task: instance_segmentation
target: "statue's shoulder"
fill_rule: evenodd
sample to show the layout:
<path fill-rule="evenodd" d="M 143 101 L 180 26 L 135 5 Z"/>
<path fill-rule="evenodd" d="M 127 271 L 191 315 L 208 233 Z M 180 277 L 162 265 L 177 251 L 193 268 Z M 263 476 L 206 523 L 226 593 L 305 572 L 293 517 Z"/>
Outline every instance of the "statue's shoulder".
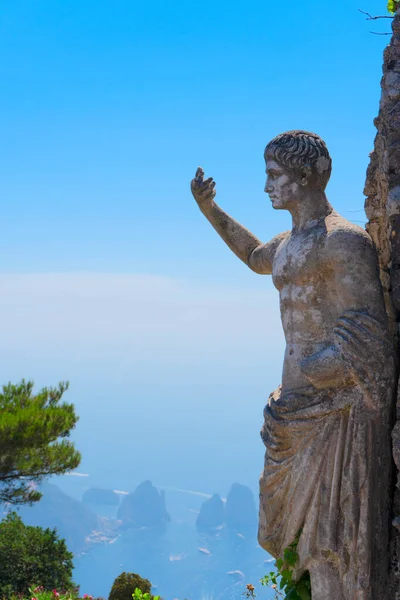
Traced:
<path fill-rule="evenodd" d="M 274 257 L 278 249 L 291 235 L 291 230 L 285 231 L 276 235 L 268 242 L 263 246 L 265 250 L 269 253 L 272 259 Z"/>
<path fill-rule="evenodd" d="M 289 238 L 291 234 L 291 230 L 287 230 L 285 231 L 280 233 L 273 237 L 270 241 L 273 245 L 277 247 L 283 242 Z"/>
<path fill-rule="evenodd" d="M 332 212 L 325 220 L 326 230 L 325 249 L 329 252 L 338 252 L 341 254 L 354 254 L 354 253 L 374 251 L 374 246 L 371 238 L 367 232 L 361 227 L 349 221 L 336 212 Z"/>

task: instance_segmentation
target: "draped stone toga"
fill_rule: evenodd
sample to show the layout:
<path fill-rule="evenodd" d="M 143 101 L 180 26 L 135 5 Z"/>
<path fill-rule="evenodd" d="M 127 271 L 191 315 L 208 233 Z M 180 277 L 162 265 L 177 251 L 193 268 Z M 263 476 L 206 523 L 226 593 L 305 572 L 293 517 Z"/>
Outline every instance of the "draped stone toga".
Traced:
<path fill-rule="evenodd" d="M 266 447 L 265 468 L 260 480 L 260 510 L 259 537 L 261 545 L 275 556 L 283 556 L 284 549 L 290 545 L 301 530 L 298 548 L 297 578 L 312 566 L 313 562 L 330 561 L 339 569 L 344 597 L 365 600 L 375 598 L 371 589 L 374 567 L 371 549 L 386 553 L 387 548 L 374 548 L 374 540 L 385 539 L 387 512 L 387 489 L 390 442 L 388 438 L 390 411 L 392 403 L 394 372 L 394 355 L 386 325 L 378 321 L 366 312 L 348 310 L 339 320 L 333 332 L 333 342 L 340 350 L 354 382 L 347 387 L 318 390 L 312 386 L 281 395 L 281 386 L 271 394 L 264 412 L 265 421 L 261 434 Z"/>

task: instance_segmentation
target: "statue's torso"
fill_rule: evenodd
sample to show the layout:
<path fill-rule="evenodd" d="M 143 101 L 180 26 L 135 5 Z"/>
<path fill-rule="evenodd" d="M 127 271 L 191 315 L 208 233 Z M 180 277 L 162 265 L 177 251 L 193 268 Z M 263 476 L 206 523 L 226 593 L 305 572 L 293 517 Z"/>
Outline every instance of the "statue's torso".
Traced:
<path fill-rule="evenodd" d="M 279 290 L 281 315 L 286 342 L 286 347 L 282 379 L 283 391 L 308 387 L 310 383 L 300 370 L 299 364 L 302 359 L 321 350 L 331 343 L 333 328 L 346 307 L 338 299 L 336 279 L 339 273 L 335 269 L 335 258 L 327 247 L 328 236 L 334 233 L 335 228 L 349 222 L 335 214 L 333 218 L 329 217 L 304 230 L 291 232 L 277 249 L 273 263 L 273 280 L 275 287 Z M 354 226 L 360 232 L 360 236 L 365 236 L 364 232 Z"/>

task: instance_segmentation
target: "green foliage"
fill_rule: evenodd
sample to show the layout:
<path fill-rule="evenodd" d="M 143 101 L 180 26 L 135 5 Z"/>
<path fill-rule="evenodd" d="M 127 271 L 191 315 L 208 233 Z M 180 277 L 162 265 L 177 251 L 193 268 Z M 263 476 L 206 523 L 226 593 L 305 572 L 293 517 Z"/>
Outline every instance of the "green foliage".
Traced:
<path fill-rule="evenodd" d="M 393 14 L 395 13 L 399 5 L 399 0 L 388 0 L 388 4 L 387 7 L 389 12 Z"/>
<path fill-rule="evenodd" d="M 108 600 L 132 600 L 132 598 L 135 594 L 137 589 L 143 594 L 151 594 L 151 585 L 150 581 L 141 577 L 137 574 L 124 572 L 116 578 L 111 589 Z"/>
<path fill-rule="evenodd" d="M 55 388 L 44 388 L 37 394 L 33 394 L 33 382 L 23 380 L 17 385 L 10 384 L 3 386 L 0 400 L 0 502 L 8 502 L 16 505 L 38 501 L 42 495 L 31 484 L 40 482 L 47 476 L 55 474 L 63 474 L 79 466 L 81 458 L 71 442 L 61 438 L 67 438 L 78 420 L 73 405 L 61 401 L 63 394 L 68 388 L 68 383 L 61 383 Z"/>
<path fill-rule="evenodd" d="M 73 563 L 72 561 L 73 555 L 69 552 L 63 539 L 59 539 L 56 530 L 44 529 L 40 527 L 26 526 L 14 511 L 8 514 L 6 518 L 0 522 L 0 597 L 10 598 L 14 594 L 28 594 L 30 588 L 40 582 L 45 590 L 62 589 L 70 589 L 74 587 L 72 580 Z"/>
<path fill-rule="evenodd" d="M 309 574 L 307 572 L 297 581 L 293 579 L 294 568 L 298 559 L 297 547 L 301 532 L 299 532 L 294 542 L 289 547 L 285 549 L 283 558 L 278 558 L 275 562 L 276 571 L 272 571 L 260 580 L 263 585 L 272 587 L 275 591 L 277 597 L 285 598 L 285 600 L 311 600 L 311 583 Z"/>
<path fill-rule="evenodd" d="M 137 587 L 132 595 L 133 600 L 160 600 L 160 596 L 153 596 L 148 592 L 144 593 L 138 588 Z"/>

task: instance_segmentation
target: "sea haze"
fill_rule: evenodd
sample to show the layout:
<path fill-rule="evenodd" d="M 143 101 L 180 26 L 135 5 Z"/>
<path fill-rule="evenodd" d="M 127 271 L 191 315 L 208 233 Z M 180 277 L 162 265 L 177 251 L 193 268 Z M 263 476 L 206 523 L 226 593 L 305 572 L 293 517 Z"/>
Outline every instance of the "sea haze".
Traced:
<path fill-rule="evenodd" d="M 213 284 L 141 275 L 73 274 L 1 275 L 0 313 L 7 314 L 3 333 L 8 342 L 0 351 L 5 380 L 34 379 L 37 388 L 64 380 L 72 382 L 64 400 L 73 402 L 80 419 L 72 437 L 83 456 L 79 472 L 88 473 L 96 485 L 131 490 L 134 483 L 149 479 L 156 484 L 211 493 L 224 493 L 234 480 L 244 483 L 255 492 L 262 467 L 264 450 L 259 434 L 262 423 L 262 412 L 269 393 L 280 381 L 283 340 L 280 324 L 277 295 L 268 278 L 245 278 L 240 286 Z"/>

